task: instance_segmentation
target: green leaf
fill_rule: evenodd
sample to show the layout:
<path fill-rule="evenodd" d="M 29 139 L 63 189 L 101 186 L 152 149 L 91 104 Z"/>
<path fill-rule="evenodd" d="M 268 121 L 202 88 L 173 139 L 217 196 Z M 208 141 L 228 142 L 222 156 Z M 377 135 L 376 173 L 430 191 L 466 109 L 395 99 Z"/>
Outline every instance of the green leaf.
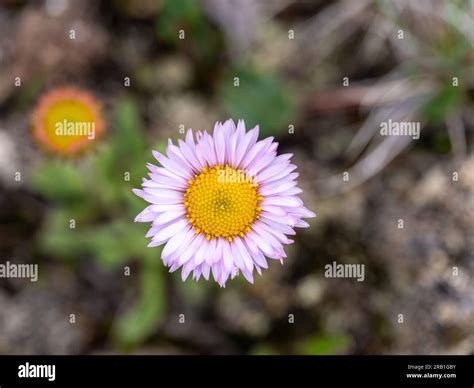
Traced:
<path fill-rule="evenodd" d="M 132 164 L 138 160 L 141 161 L 146 149 L 146 140 L 143 134 L 142 122 L 137 102 L 129 97 L 118 102 L 115 112 L 116 131 L 111 139 L 117 163 L 125 167 Z"/>
<path fill-rule="evenodd" d="M 162 10 L 157 21 L 156 26 L 159 36 L 164 40 L 170 43 L 177 42 L 179 38 L 178 34 L 178 30 L 185 27 L 192 27 L 194 28 L 202 22 L 202 15 L 199 2 L 192 0 L 182 0 L 178 1 L 172 0 L 166 0 Z"/>
<path fill-rule="evenodd" d="M 110 267 L 114 267 L 130 260 L 135 257 L 142 257 L 151 248 L 147 248 L 148 242 L 145 237 L 146 231 L 146 226 L 141 224 L 136 224 L 127 219 L 117 219 L 105 224 L 91 227 L 86 231 L 87 235 L 87 240 L 84 244 L 83 249 L 94 254 L 99 262 L 104 265 Z"/>
<path fill-rule="evenodd" d="M 318 335 L 311 338 L 305 341 L 299 345 L 298 349 L 299 353 L 307 355 L 328 355 L 342 352 L 348 347 L 350 342 L 348 336 L 341 334 L 337 335 Z"/>
<path fill-rule="evenodd" d="M 143 256 L 147 251 L 147 242 L 145 238 L 146 226 L 134 223 L 127 219 L 116 219 L 108 223 L 98 225 L 82 224 L 80 220 L 76 218 L 76 226 L 73 230 L 69 228 L 70 219 L 75 217 L 64 210 L 59 210 L 51 213 L 45 227 L 40 235 L 43 249 L 54 256 L 66 259 L 73 259 L 82 254 L 91 254 L 101 264 L 107 267 L 115 267 L 124 263 L 135 257 Z"/>
<path fill-rule="evenodd" d="M 42 250 L 56 257 L 69 260 L 77 257 L 80 252 L 83 251 L 84 244 L 87 240 L 87 236 L 76 229 L 70 229 L 70 220 L 74 219 L 77 221 L 74 215 L 62 209 L 54 211 L 51 211 L 40 234 L 40 243 Z"/>
<path fill-rule="evenodd" d="M 140 283 L 141 289 L 139 299 L 129 312 L 118 320 L 113 328 L 112 333 L 115 340 L 123 347 L 132 347 L 142 342 L 157 329 L 164 315 L 166 304 L 165 286 L 163 276 L 163 267 L 159 260 L 145 264 L 142 269 Z"/>
<path fill-rule="evenodd" d="M 159 37 L 168 44 L 183 46 L 186 51 L 191 53 L 191 55 L 197 62 L 197 68 L 201 64 L 214 66 L 216 57 L 222 50 L 223 42 L 222 33 L 207 22 L 199 1 L 191 0 L 166 0 L 163 9 L 158 18 L 156 24 L 156 30 Z M 179 30 L 183 30 L 186 35 L 186 39 L 180 39 Z"/>
<path fill-rule="evenodd" d="M 467 34 L 462 31 L 460 31 L 458 27 L 464 17 L 466 12 L 468 12 L 469 4 L 453 0 L 446 7 L 447 11 L 445 16 L 448 21 L 447 26 L 441 33 L 440 37 L 434 43 L 435 54 L 441 57 L 441 61 L 444 65 L 452 70 L 451 74 L 455 74 L 459 68 L 463 65 L 463 61 L 468 58 L 468 57 L 472 51 L 472 45 L 470 39 Z"/>
<path fill-rule="evenodd" d="M 273 76 L 269 75 L 260 74 L 244 69 L 232 72 L 223 82 L 220 91 L 220 98 L 227 113 L 234 119 L 244 119 L 248 128 L 260 124 L 260 133 L 262 137 L 280 134 L 287 129 L 289 125 L 295 117 L 295 107 L 287 89 L 281 80 Z M 234 86 L 234 77 L 239 77 L 239 86 Z"/>
<path fill-rule="evenodd" d="M 50 200 L 56 200 L 65 202 L 69 202 L 83 200 L 87 192 L 82 175 L 78 167 L 68 161 L 51 160 L 53 161 L 46 161 L 35 170 L 32 175 L 31 180 L 32 187 L 37 190 Z"/>
<path fill-rule="evenodd" d="M 113 267 L 128 261 L 131 257 L 130 253 L 124 247 L 124 240 L 123 226 L 118 223 L 115 222 L 91 228 L 87 231 L 88 239 L 83 249 L 93 253 L 99 263 L 107 267 Z"/>
<path fill-rule="evenodd" d="M 443 122 L 447 115 L 461 105 L 463 98 L 463 91 L 461 87 L 455 87 L 450 84 L 452 83 L 447 83 L 436 94 L 426 103 L 422 109 L 423 112 L 428 121 L 432 123 L 439 123 Z"/>
<path fill-rule="evenodd" d="M 257 356 L 266 355 L 276 355 L 280 354 L 270 345 L 265 343 L 263 344 L 259 344 L 252 348 L 250 352 L 251 355 L 259 355 Z"/>

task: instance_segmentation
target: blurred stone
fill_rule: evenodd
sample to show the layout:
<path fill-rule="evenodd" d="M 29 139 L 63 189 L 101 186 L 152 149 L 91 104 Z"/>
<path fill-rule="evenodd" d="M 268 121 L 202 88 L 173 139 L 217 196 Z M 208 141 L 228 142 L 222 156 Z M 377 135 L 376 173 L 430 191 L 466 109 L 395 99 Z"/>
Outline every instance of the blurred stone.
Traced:
<path fill-rule="evenodd" d="M 473 333 L 469 322 L 474 321 L 474 286 L 458 280 L 457 276 L 474 276 L 472 263 L 474 248 L 474 209 L 471 205 L 474 197 L 474 187 L 451 180 L 451 170 L 449 166 L 434 165 L 423 171 L 421 180 L 415 182 L 413 173 L 403 190 L 387 192 L 380 206 L 374 206 L 368 217 L 373 221 L 368 226 L 371 232 L 370 249 L 382 259 L 390 279 L 391 289 L 386 291 L 391 293 L 394 299 L 391 309 L 392 314 L 403 311 L 405 320 L 401 326 L 395 319 L 390 320 L 398 333 L 396 342 L 390 352 L 431 353 L 450 352 L 452 347 L 468 338 Z M 460 171 L 466 172 L 474 170 L 474 162 L 471 158 L 464 161 Z M 397 219 L 404 219 L 404 229 L 396 229 Z M 383 175 L 390 181 L 396 173 L 388 171 Z M 459 273 L 456 277 L 453 272 L 455 266 Z M 424 162 L 420 160 L 416 163 L 420 167 Z M 469 180 L 469 172 L 463 178 Z M 470 351 L 474 352 L 474 342 Z M 444 334 L 440 336 L 440 329 Z"/>
<path fill-rule="evenodd" d="M 53 12 L 58 14 L 51 17 L 51 9 L 47 7 L 46 10 L 32 5 L 27 7 L 20 13 L 10 34 L 3 38 L 8 41 L 13 39 L 15 43 L 11 45 L 11 53 L 5 72 L 10 94 L 14 89 L 14 77 L 21 77 L 23 85 L 35 76 L 42 76 L 49 72 L 49 80 L 63 81 L 69 77 L 75 79 L 81 74 L 87 73 L 93 65 L 99 62 L 105 57 L 108 47 L 108 36 L 105 30 L 98 24 L 93 22 L 88 0 L 83 2 L 65 2 L 64 7 L 60 12 L 54 7 Z M 75 39 L 71 39 L 70 31 L 74 29 Z"/>
<path fill-rule="evenodd" d="M 195 131 L 199 130 L 201 131 L 206 130 L 212 132 L 216 121 L 219 120 L 218 114 L 211 105 L 202 97 L 196 94 L 186 93 L 167 96 L 162 97 L 156 101 L 157 105 L 157 111 L 161 112 L 162 117 L 157 117 L 160 122 L 159 127 L 168 132 L 161 133 L 163 137 L 171 136 L 175 138 L 176 136 L 185 137 L 179 132 L 180 126 L 184 126 L 184 130 L 191 128 Z M 220 118 L 220 120 L 224 120 L 228 118 Z"/>
<path fill-rule="evenodd" d="M 135 75 L 139 84 L 143 89 L 151 91 L 158 91 L 162 93 L 165 91 L 172 92 L 176 92 L 181 90 L 188 86 L 191 80 L 191 75 L 192 69 L 189 62 L 185 58 L 178 56 L 169 56 L 154 62 L 147 63 L 137 70 Z"/>
<path fill-rule="evenodd" d="M 226 329 L 239 333 L 245 333 L 251 336 L 263 336 L 269 331 L 269 321 L 267 316 L 262 309 L 253 303 L 248 303 L 243 296 L 242 293 L 238 293 L 235 289 L 231 291 L 230 290 L 221 295 L 218 302 L 218 310 L 225 325 Z"/>
<path fill-rule="evenodd" d="M 46 0 L 44 5 L 46 10 L 47 14 L 51 16 L 56 17 L 60 15 L 64 12 L 66 11 L 69 6 L 69 0 Z"/>
<path fill-rule="evenodd" d="M 306 277 L 298 284 L 297 291 L 297 295 L 300 305 L 307 308 L 312 306 L 318 303 L 323 295 L 324 291 L 324 287 L 320 280 L 317 276 L 311 275 Z"/>
<path fill-rule="evenodd" d="M 257 68 L 263 71 L 276 72 L 284 70 L 290 60 L 292 53 L 292 46 L 294 45 L 294 41 L 288 38 L 288 30 L 284 29 L 280 24 L 271 21 L 267 21 L 261 25 L 257 35 L 257 39 L 251 52 L 251 60 Z"/>
<path fill-rule="evenodd" d="M 19 171 L 21 175 L 21 167 L 19 155 L 18 150 L 15 143 L 13 138 L 9 134 L 4 131 L 0 129 L 0 180 L 5 186 L 9 187 L 18 186 L 24 182 L 15 180 L 15 173 Z"/>
<path fill-rule="evenodd" d="M 438 201 L 443 197 L 443 193 L 444 189 L 449 183 L 446 175 L 442 172 L 440 168 L 434 168 L 426 173 L 422 180 L 411 192 L 411 198 L 414 203 L 418 205 L 425 205 L 430 202 Z"/>
<path fill-rule="evenodd" d="M 0 353 L 5 354 L 77 354 L 84 350 L 86 335 L 79 315 L 75 324 L 69 323 L 69 314 L 73 312 L 64 305 L 61 300 L 56 297 L 55 293 L 47 289 L 40 289 L 32 286 L 26 288 L 12 298 L 0 290 Z"/>

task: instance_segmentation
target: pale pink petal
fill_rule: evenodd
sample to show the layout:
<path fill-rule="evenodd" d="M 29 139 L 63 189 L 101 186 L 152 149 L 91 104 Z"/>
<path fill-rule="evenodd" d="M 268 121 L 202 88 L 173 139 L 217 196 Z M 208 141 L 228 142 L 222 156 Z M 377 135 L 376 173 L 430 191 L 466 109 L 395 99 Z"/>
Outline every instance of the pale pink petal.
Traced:
<path fill-rule="evenodd" d="M 179 232 L 187 226 L 188 226 L 188 224 L 187 220 L 180 220 L 176 222 L 163 229 L 156 233 L 152 240 L 153 243 L 160 245 L 167 241 L 175 234 Z M 155 246 L 157 245 L 153 245 L 151 246 Z"/>
<path fill-rule="evenodd" d="M 296 166 L 290 163 L 291 154 L 277 155 L 278 143 L 271 137 L 258 141 L 259 126 L 247 132 L 243 121 L 239 119 L 237 126 L 231 119 L 222 123 L 216 123 L 213 134 L 197 131 L 195 141 L 192 130 L 188 130 L 184 140 L 179 139 L 176 146 L 169 139 L 166 156 L 154 151 L 153 154 L 161 166 L 147 164 L 149 179 L 142 179 L 142 189 L 133 189 L 135 194 L 150 203 L 135 219 L 136 222 L 150 222 L 151 226 L 145 236 L 151 238 L 150 247 L 164 245 L 160 258 L 172 273 L 182 267 L 181 276 L 184 282 L 193 273 L 192 278 L 197 280 L 202 276 L 208 281 L 211 272 L 214 279 L 221 287 L 225 287 L 227 280 L 241 273 L 249 282 L 253 283 L 253 268 L 261 275 L 263 269 L 268 268 L 267 258 L 282 261 L 286 256 L 283 247 L 294 242 L 287 237 L 295 234 L 294 228 L 310 226 L 301 218 L 310 218 L 316 215 L 305 207 L 298 196 L 302 191 L 297 185 Z M 242 237 L 235 236 L 231 242 L 223 238 L 213 238 L 207 240 L 205 234 L 196 234 L 186 215 L 187 210 L 184 204 L 185 193 L 194 177 L 201 173 L 204 167 L 212 167 L 228 164 L 232 168 L 240 168 L 249 176 L 253 177 L 258 185 L 258 194 L 262 197 L 260 217 L 249 226 L 251 230 Z"/>
<path fill-rule="evenodd" d="M 176 251 L 179 247 L 187 244 L 191 239 L 194 234 L 189 224 L 187 227 L 169 239 L 162 252 L 162 258 L 166 258 Z"/>
<path fill-rule="evenodd" d="M 221 126 L 219 122 L 215 127 L 214 132 L 214 146 L 217 162 L 217 164 L 222 165 L 226 164 L 225 163 L 225 156 L 226 146 L 225 142 L 224 131 Z"/>
<path fill-rule="evenodd" d="M 297 182 L 289 180 L 285 180 L 281 181 L 277 181 L 273 183 L 267 184 L 263 184 L 259 190 L 259 194 L 263 196 L 272 196 L 280 193 L 292 188 L 296 186 Z"/>
<path fill-rule="evenodd" d="M 170 170 L 174 174 L 182 177 L 188 179 L 192 178 L 191 170 L 184 164 L 180 164 L 168 158 L 161 154 L 157 151 L 153 151 L 154 156 L 160 163 L 164 168 Z"/>
<path fill-rule="evenodd" d="M 240 255 L 240 256 L 243 260 L 246 267 L 249 271 L 253 271 L 253 262 L 250 256 L 246 247 L 243 243 L 240 237 L 236 237 L 233 242 L 236 246 L 239 251 Z"/>
<path fill-rule="evenodd" d="M 261 206 L 275 206 L 294 207 L 298 207 L 303 206 L 303 203 L 300 198 L 299 198 L 295 196 L 274 196 L 270 197 L 267 197 L 262 201 Z"/>
<path fill-rule="evenodd" d="M 261 157 L 261 155 L 266 153 L 270 146 L 273 141 L 273 137 L 270 137 L 258 142 L 252 147 L 249 150 L 244 156 L 244 157 L 241 162 L 241 165 L 243 169 L 247 169 L 250 164 L 257 158 Z"/>

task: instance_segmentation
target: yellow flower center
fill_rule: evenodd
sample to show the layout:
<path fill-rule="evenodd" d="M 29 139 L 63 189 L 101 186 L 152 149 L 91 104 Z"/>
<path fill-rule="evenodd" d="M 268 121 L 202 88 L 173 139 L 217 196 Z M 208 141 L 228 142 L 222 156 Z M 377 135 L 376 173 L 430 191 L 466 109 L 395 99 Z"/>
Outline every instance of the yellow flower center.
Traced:
<path fill-rule="evenodd" d="M 79 152 L 95 142 L 96 138 L 100 136 L 103 128 L 103 124 L 100 106 L 93 96 L 80 90 L 71 88 L 56 89 L 42 97 L 33 115 L 33 130 L 37 140 L 52 151 L 60 154 L 71 155 Z"/>
<path fill-rule="evenodd" d="M 95 129 L 95 123 L 96 119 L 95 114 L 88 105 L 81 101 L 70 99 L 56 102 L 50 106 L 44 117 L 44 125 L 48 137 L 51 142 L 55 143 L 58 148 L 63 149 L 68 149 L 71 145 L 87 138 L 88 130 L 91 134 L 91 129 Z M 84 128 L 76 127 L 83 130 L 82 135 L 71 125 L 83 124 Z M 61 131 L 56 130 L 61 127 Z"/>
<path fill-rule="evenodd" d="M 250 231 L 251 225 L 259 216 L 260 210 L 259 203 L 264 198 L 258 195 L 258 185 L 254 179 L 240 170 L 227 166 L 216 166 L 212 168 L 206 168 L 192 180 L 188 181 L 189 187 L 184 195 L 187 212 L 187 217 L 197 233 L 205 233 L 208 240 L 215 237 L 222 237 L 232 241 L 235 236 L 244 237 L 245 233 Z"/>

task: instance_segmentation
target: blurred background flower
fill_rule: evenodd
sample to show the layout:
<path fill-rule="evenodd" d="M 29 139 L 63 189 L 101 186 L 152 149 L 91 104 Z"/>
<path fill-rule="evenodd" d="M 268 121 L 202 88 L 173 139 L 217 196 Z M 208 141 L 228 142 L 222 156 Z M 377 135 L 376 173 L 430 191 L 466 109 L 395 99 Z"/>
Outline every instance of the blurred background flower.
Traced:
<path fill-rule="evenodd" d="M 87 92 L 71 87 L 61 87 L 53 90 L 43 95 L 37 103 L 32 116 L 32 127 L 33 135 L 38 144 L 48 151 L 64 156 L 73 156 L 90 147 L 102 134 L 105 125 L 101 107 L 94 97 Z"/>
<path fill-rule="evenodd" d="M 240 353 L 251 354 L 474 353 L 474 287 L 472 283 L 474 242 L 473 73 L 473 34 L 474 2 L 467 0 L 409 2 L 404 0 L 356 1 L 262 0 L 220 1 L 128 0 L 100 1 L 44 0 L 33 2 L 6 0 L 0 6 L 0 260 L 39 264 L 39 281 L 33 284 L 22 279 L 0 279 L 0 353 Z M 319 215 L 292 245 L 284 268 L 273 261 L 264 277 L 256 277 L 254 286 L 235 279 L 224 291 L 209 283 L 182 283 L 178 275 L 164 276 L 159 249 L 146 249 L 144 225 L 132 223 L 143 204 L 130 190 L 140 184 L 151 149 L 164 150 L 166 138 L 184 138 L 185 129 L 208 130 L 227 117 L 244 118 L 249 128 L 260 123 L 261 137 L 275 136 L 281 152 L 293 152 L 305 204 Z M 63 85 L 75 85 L 100 100 L 108 131 L 101 141 L 81 156 L 68 161 L 45 152 L 32 139 L 30 118 L 43 93 Z M 365 264 L 365 280 L 325 278 L 324 266 L 331 262 Z M 389 120 L 420 123 L 420 139 L 407 136 L 380 136 L 380 124 Z"/>

